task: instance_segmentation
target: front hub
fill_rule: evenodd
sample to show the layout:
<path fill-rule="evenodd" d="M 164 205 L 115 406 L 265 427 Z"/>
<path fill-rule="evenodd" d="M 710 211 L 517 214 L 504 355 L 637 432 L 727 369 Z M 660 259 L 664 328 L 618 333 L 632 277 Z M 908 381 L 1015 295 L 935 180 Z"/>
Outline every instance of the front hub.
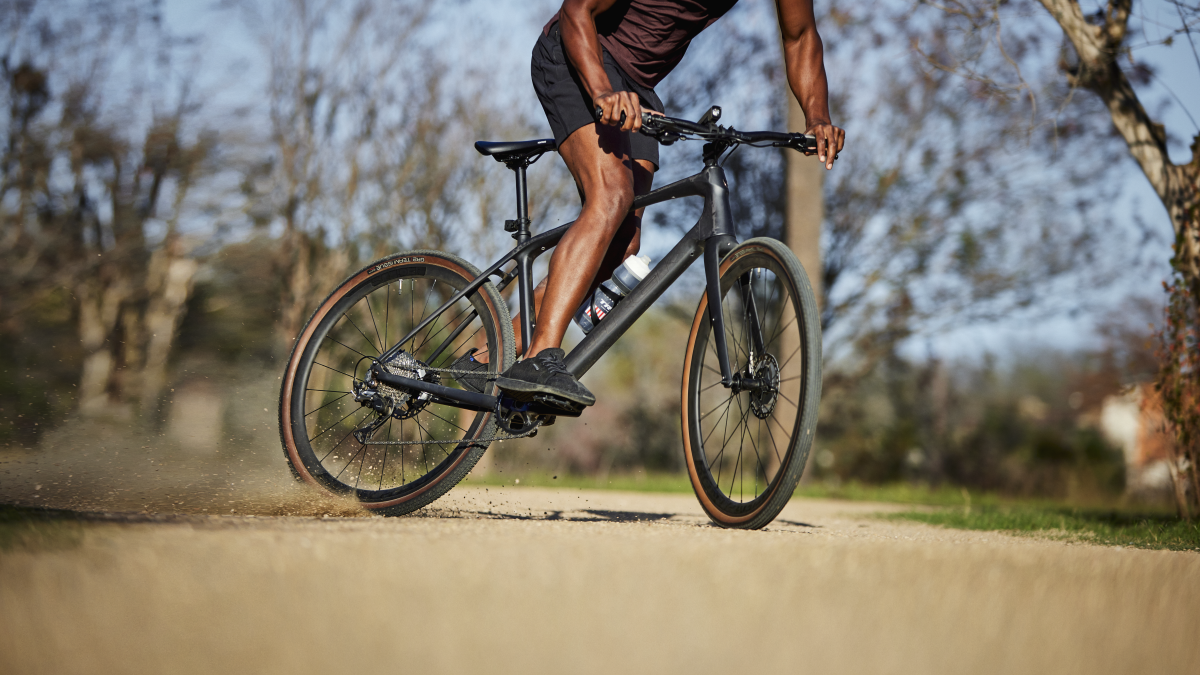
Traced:
<path fill-rule="evenodd" d="M 778 363 L 774 356 L 770 354 L 766 354 L 758 359 L 753 375 L 754 387 L 746 387 L 750 393 L 750 408 L 754 415 L 760 419 L 765 419 L 771 415 L 777 402 L 780 379 L 780 371 Z"/>

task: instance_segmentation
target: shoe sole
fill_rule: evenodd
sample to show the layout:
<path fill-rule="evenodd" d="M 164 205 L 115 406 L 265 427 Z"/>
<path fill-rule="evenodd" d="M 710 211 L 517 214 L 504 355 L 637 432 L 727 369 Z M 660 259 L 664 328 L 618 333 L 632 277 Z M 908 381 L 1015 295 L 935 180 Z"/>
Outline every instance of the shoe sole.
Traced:
<path fill-rule="evenodd" d="M 496 379 L 497 387 L 514 399 L 523 402 L 533 401 L 533 395 L 544 394 L 560 398 L 574 404 L 587 407 L 595 403 L 594 396 L 587 399 L 565 394 L 559 390 L 540 384 L 502 377 Z"/>

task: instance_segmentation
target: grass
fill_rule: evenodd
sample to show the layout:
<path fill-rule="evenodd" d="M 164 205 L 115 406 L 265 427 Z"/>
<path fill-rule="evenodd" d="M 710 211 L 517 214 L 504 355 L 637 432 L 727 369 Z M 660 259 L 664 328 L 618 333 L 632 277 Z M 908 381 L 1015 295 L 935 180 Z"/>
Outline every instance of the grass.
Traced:
<path fill-rule="evenodd" d="M 1094 544 L 1183 551 L 1200 551 L 1200 523 L 1189 523 L 1174 516 L 1160 513 L 1141 513 L 1118 510 L 1030 504 L 1010 504 L 973 507 L 944 508 L 936 511 L 912 511 L 879 516 L 884 518 L 910 520 L 959 529 L 997 531 L 1025 535 L 1036 535 L 1071 541 L 1080 541 Z"/>
<path fill-rule="evenodd" d="M 942 486 L 935 488 L 920 484 L 898 483 L 879 485 L 869 485 L 855 482 L 851 482 L 836 486 L 816 482 L 796 488 L 795 496 L 817 498 L 839 499 L 933 506 L 961 506 L 968 504 L 995 506 L 1001 504 L 1001 497 L 991 493 L 972 493 L 960 487 Z"/>
<path fill-rule="evenodd" d="M 917 510 L 880 515 L 881 518 L 909 520 L 958 529 L 995 531 L 1096 544 L 1185 551 L 1200 551 L 1200 524 L 1181 521 L 1171 513 L 1069 505 L 1054 501 L 1007 498 L 993 493 L 973 493 L 959 487 L 944 486 L 933 488 L 924 485 L 903 483 L 871 485 L 852 482 L 836 486 L 819 483 L 799 486 L 795 497 L 837 499 L 941 507 L 935 510 Z M 472 475 L 463 483 L 486 486 L 549 487 L 568 489 L 606 489 L 644 492 L 691 493 L 692 489 L 686 473 L 649 473 L 617 474 L 601 477 L 510 470 L 480 476 Z"/>

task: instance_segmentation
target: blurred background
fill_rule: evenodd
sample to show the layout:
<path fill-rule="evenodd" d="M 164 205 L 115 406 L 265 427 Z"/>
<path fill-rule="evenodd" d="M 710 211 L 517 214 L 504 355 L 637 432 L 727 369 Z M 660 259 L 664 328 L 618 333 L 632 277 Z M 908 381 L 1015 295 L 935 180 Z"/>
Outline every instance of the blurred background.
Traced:
<path fill-rule="evenodd" d="M 203 501 L 218 513 L 260 495 L 294 489 L 277 440 L 278 382 L 291 342 L 317 303 L 342 279 L 376 257 L 413 247 L 449 250 L 481 266 L 512 244 L 501 225 L 515 210 L 509 173 L 471 148 L 471 142 L 550 136 L 529 81 L 529 50 L 559 2 L 356 0 L 169 1 L 7 0 L 0 2 L 3 156 L 0 166 L 0 497 L 29 503 L 134 508 Z M 819 486 L 899 483 L 1096 503 L 1174 504 L 1173 433 L 1166 428 L 1156 383 L 1174 236 L 1166 213 L 1096 95 L 1069 85 L 1070 50 L 1058 25 L 1036 2 L 923 4 L 817 0 L 835 123 L 847 130 L 848 146 L 830 173 L 776 150 L 742 149 L 727 162 L 740 237 L 772 235 L 793 245 L 820 292 L 825 336 L 825 379 L 819 431 L 804 482 Z M 493 445 L 471 481 L 628 477 L 685 483 L 679 425 L 682 349 L 703 281 L 696 268 L 584 378 L 600 402 L 579 420 L 561 420 L 535 438 Z M 744 129 L 803 129 L 803 118 L 787 93 L 772 0 L 744 0 L 693 43 L 682 65 L 658 88 L 669 114 L 696 119 L 712 103 L 723 106 L 723 121 Z M 1185 29 L 1196 28 L 1194 6 L 1166 1 L 1138 3 L 1122 65 L 1147 112 L 1164 125 L 1172 161 L 1188 162 L 1200 112 L 1200 65 Z M 579 211 L 578 195 L 560 160 L 550 155 L 530 170 L 534 231 L 567 222 Z M 643 250 L 656 261 L 698 217 L 699 204 L 671 203 L 646 214 Z M 658 185 L 698 170 L 700 145 L 683 143 L 664 149 Z"/>

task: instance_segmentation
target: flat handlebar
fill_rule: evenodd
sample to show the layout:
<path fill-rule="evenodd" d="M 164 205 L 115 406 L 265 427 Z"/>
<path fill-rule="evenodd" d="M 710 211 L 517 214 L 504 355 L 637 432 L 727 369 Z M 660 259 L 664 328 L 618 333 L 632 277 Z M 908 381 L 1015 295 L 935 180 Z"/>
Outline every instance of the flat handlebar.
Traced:
<path fill-rule="evenodd" d="M 755 146 L 786 147 L 807 153 L 816 151 L 816 137 L 811 135 L 770 131 L 744 132 L 728 127 L 719 126 L 716 122 L 720 115 L 720 109 L 715 107 L 698 122 L 643 112 L 640 133 L 653 138 L 666 146 L 678 140 L 692 138 L 729 145 L 745 144 Z M 602 109 L 597 105 L 594 112 L 598 120 L 602 115 Z M 626 116 L 622 111 L 620 124 L 625 124 Z"/>

